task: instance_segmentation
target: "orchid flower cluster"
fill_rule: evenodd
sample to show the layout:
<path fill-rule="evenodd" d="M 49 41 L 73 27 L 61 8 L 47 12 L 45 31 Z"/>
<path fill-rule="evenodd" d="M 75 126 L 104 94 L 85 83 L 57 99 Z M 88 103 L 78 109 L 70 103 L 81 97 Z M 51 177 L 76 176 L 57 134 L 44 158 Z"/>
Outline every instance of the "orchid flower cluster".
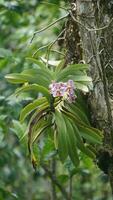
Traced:
<path fill-rule="evenodd" d="M 74 92 L 75 88 L 73 80 L 69 80 L 66 82 L 57 82 L 53 81 L 51 85 L 50 83 L 50 87 L 49 85 L 50 92 L 53 96 L 54 97 L 62 97 L 67 100 L 71 103 L 75 101 L 76 96 Z"/>

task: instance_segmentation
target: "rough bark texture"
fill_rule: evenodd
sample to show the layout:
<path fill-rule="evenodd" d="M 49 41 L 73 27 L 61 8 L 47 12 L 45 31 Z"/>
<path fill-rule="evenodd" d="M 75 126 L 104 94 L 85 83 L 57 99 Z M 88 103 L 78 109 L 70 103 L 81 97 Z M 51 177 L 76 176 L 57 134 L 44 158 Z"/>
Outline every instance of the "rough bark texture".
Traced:
<path fill-rule="evenodd" d="M 70 63 L 78 63 L 81 59 L 82 61 L 82 49 L 80 43 L 80 39 L 79 28 L 78 23 L 74 22 L 71 16 L 70 15 L 66 24 L 66 30 L 65 43 L 67 52 L 66 53 L 66 59 L 65 57 L 66 63 L 65 61 L 65 66 Z M 75 8 L 73 4 L 71 4 L 71 7 L 72 13 L 75 18 L 77 17 L 77 13 Z"/>
<path fill-rule="evenodd" d="M 98 153 L 98 164 L 101 169 L 108 175 L 110 180 L 112 191 L 113 194 L 113 110 L 112 112 L 113 106 L 113 47 L 113 24 L 112 20 L 113 14 L 112 10 L 113 4 L 106 0 L 105 1 L 101 0 L 70 0 L 72 8 L 71 17 L 71 21 L 69 18 L 68 32 L 71 33 L 67 40 L 68 58 L 70 62 L 74 62 L 84 59 L 86 63 L 90 64 L 90 74 L 92 78 L 94 86 L 93 91 L 90 92 L 88 102 L 90 106 L 91 113 L 92 119 L 92 124 L 103 131 L 104 138 L 103 145 L 100 149 Z M 81 57 L 82 53 L 79 54 L 77 51 L 82 52 L 81 50 L 77 49 L 76 40 L 77 42 L 79 37 L 79 47 L 80 47 L 80 42 L 82 43 L 83 54 L 83 58 Z M 77 27 L 78 31 L 75 32 L 79 35 L 80 30 L 80 36 L 77 38 L 77 34 L 74 34 Z M 76 55 L 79 55 L 79 59 L 75 59 Z M 75 3 L 77 7 L 75 8 Z M 81 41 L 80 40 L 81 36 Z"/>

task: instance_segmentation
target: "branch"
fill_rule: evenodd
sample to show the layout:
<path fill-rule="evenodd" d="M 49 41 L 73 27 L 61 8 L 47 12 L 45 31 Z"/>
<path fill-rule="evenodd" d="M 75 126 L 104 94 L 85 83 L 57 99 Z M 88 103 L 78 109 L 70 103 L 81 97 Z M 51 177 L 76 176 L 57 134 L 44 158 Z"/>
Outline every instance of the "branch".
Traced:
<path fill-rule="evenodd" d="M 60 54 L 65 57 L 66 55 L 63 53 L 57 50 L 53 49 L 51 49 L 52 52 L 56 52 L 56 53 Z"/>
<path fill-rule="evenodd" d="M 31 44 L 36 34 L 38 34 L 48 29 L 55 24 L 64 19 L 68 17 L 69 15 L 70 14 L 66 14 L 66 15 L 58 19 L 47 26 L 38 31 L 36 31 L 34 32 L 30 42 Z"/>
<path fill-rule="evenodd" d="M 69 200 L 68 195 L 66 191 L 59 182 L 53 174 L 47 167 L 48 166 L 46 166 L 43 164 L 41 165 L 42 167 L 45 171 L 47 175 L 59 189 L 66 200 Z"/>
<path fill-rule="evenodd" d="M 87 27 L 74 17 L 72 12 L 70 9 L 69 13 L 71 17 L 73 20 L 73 21 L 77 22 L 77 23 L 88 31 L 91 32 L 95 31 L 99 31 L 105 29 L 109 27 L 113 21 L 113 17 L 108 24 L 102 27 L 98 28 L 91 29 Z"/>
<path fill-rule="evenodd" d="M 65 28 L 64 30 L 60 32 L 60 34 L 56 37 L 58 38 L 54 38 L 56 39 L 52 42 L 50 42 L 50 43 L 39 48 L 37 48 L 39 49 L 34 52 L 32 57 L 34 57 L 38 52 L 39 51 L 43 49 L 48 47 L 49 52 L 51 48 L 57 41 L 58 41 L 60 37 L 65 31 Z"/>
<path fill-rule="evenodd" d="M 65 31 L 67 29 L 63 29 L 54 41 L 50 44 L 49 49 L 50 50 L 53 45 L 60 39 L 60 35 L 61 37 L 62 35 Z"/>

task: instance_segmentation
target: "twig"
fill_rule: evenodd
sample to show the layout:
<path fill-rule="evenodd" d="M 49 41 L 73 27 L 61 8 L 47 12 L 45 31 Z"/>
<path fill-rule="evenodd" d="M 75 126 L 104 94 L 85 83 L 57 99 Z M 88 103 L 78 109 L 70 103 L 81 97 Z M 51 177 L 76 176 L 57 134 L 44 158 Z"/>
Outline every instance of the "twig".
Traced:
<path fill-rule="evenodd" d="M 63 29 L 54 41 L 50 44 L 49 49 L 50 50 L 53 45 L 57 42 L 60 37 L 65 31 L 67 29 Z"/>
<path fill-rule="evenodd" d="M 70 15 L 74 22 L 75 21 L 76 22 L 88 31 L 90 32 L 94 31 L 98 31 L 108 28 L 113 21 L 113 17 L 108 24 L 102 27 L 98 28 L 91 29 L 87 27 L 74 17 L 72 11 L 70 10 L 65 10 L 68 11 L 68 12 L 69 13 L 64 16 L 51 23 L 47 26 L 38 31 L 36 31 L 34 32 L 32 37 L 30 41 L 31 44 L 36 34 L 38 34 L 48 29 L 52 26 L 57 23 L 63 19 L 67 18 L 69 15 Z"/>
<path fill-rule="evenodd" d="M 64 16 L 51 23 L 47 26 L 38 31 L 36 31 L 34 32 L 30 42 L 31 44 L 36 34 L 38 34 L 48 29 L 55 24 L 64 19 L 68 17 L 69 15 L 69 13 Z"/>
<path fill-rule="evenodd" d="M 47 53 L 47 66 L 48 68 L 48 63 L 50 51 L 52 47 L 57 41 L 61 35 L 65 32 L 65 29 L 62 31 L 61 32 L 57 37 L 50 45 L 48 48 Z"/>
<path fill-rule="evenodd" d="M 43 49 L 48 47 L 51 43 L 48 44 L 43 46 L 39 48 L 33 53 L 32 57 L 34 57 L 38 52 L 39 51 Z"/>
<path fill-rule="evenodd" d="M 73 20 L 74 21 L 76 22 L 88 31 L 90 32 L 94 31 L 98 31 L 108 28 L 113 21 L 113 17 L 108 24 L 102 27 L 98 28 L 91 29 L 87 27 L 78 20 L 73 16 L 72 11 L 69 11 L 69 13 L 71 17 Z"/>
<path fill-rule="evenodd" d="M 54 52 L 55 52 L 59 54 L 60 54 L 65 57 L 66 55 L 63 53 L 57 50 L 53 49 L 50 50 Z"/>
<path fill-rule="evenodd" d="M 51 48 L 56 42 L 57 42 L 59 38 L 65 31 L 65 29 L 56 37 L 58 38 L 54 38 L 56 39 L 52 42 L 50 42 L 50 43 L 39 48 L 33 53 L 32 57 L 34 57 L 38 52 L 39 51 L 43 49 L 48 47 L 49 52 Z"/>

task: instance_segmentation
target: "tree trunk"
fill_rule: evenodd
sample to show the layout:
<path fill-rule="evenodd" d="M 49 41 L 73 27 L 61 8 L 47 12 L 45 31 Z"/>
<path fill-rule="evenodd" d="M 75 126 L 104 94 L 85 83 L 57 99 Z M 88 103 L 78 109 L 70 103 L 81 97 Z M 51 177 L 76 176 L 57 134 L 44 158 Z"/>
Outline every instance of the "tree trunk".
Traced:
<path fill-rule="evenodd" d="M 113 18 L 112 8 L 113 4 L 106 0 L 105 1 L 101 0 L 70 0 L 72 8 L 70 12 L 71 21 L 70 22 L 71 24 L 67 27 L 74 27 L 70 29 L 75 30 L 75 27 L 79 26 L 79 31 L 75 31 L 79 34 L 80 30 L 80 37 L 79 48 L 82 43 L 83 54 L 83 58 L 81 58 L 81 47 L 80 50 L 79 60 L 83 59 L 87 63 L 91 66 L 89 72 L 92 78 L 94 87 L 93 88 L 89 95 L 88 102 L 90 107 L 91 115 L 91 119 L 93 126 L 103 130 L 103 134 L 104 138 L 103 140 L 103 144 L 100 148 L 97 155 L 98 165 L 104 173 L 108 174 L 111 185 L 113 195 L 113 118 L 113 114 L 112 110 L 113 106 L 113 98 L 112 100 L 113 92 L 113 52 L 112 54 L 113 48 L 113 21 L 112 16 Z M 68 38 L 67 47 L 69 55 L 73 55 L 72 50 L 74 53 L 76 48 L 77 52 L 78 51 L 77 47 L 78 45 L 74 43 L 71 45 L 76 45 L 70 48 L 69 44 L 69 36 Z M 77 35 L 73 33 L 73 40 L 78 42 Z M 76 62 L 73 56 L 69 62 Z"/>

